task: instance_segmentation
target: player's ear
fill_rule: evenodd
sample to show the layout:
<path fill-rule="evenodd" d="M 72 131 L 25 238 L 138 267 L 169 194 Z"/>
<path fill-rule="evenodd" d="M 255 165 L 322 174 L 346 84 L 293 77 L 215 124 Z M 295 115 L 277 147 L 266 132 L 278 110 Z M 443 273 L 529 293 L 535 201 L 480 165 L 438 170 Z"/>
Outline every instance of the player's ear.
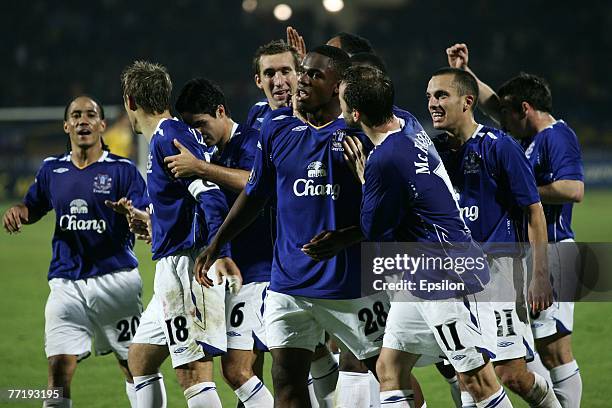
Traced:
<path fill-rule="evenodd" d="M 261 79 L 258 73 L 254 75 L 254 80 L 256 85 L 259 89 L 263 89 L 263 87 Z"/>
<path fill-rule="evenodd" d="M 473 95 L 466 95 L 465 98 L 464 103 L 464 107 L 463 111 L 466 111 L 472 109 L 474 106 L 474 101 L 475 99 Z"/>
<path fill-rule="evenodd" d="M 67 134 L 71 133 L 69 131 L 68 123 L 69 122 L 65 121 L 63 123 L 63 128 L 65 133 Z"/>
<path fill-rule="evenodd" d="M 136 111 L 137 110 L 137 106 L 135 100 L 132 96 L 126 95 L 124 97 L 124 102 L 127 108 L 132 111 Z"/>
<path fill-rule="evenodd" d="M 102 119 L 100 122 L 101 130 L 103 133 L 106 129 L 107 125 L 106 120 Z"/>
<path fill-rule="evenodd" d="M 222 105 L 218 105 L 216 112 L 216 114 L 215 112 L 217 118 L 221 118 L 226 116 L 225 107 Z"/>
<path fill-rule="evenodd" d="M 527 115 L 529 112 L 530 111 L 534 109 L 532 107 L 528 102 L 524 101 L 522 102 L 521 103 L 521 112 L 523 117 Z"/>

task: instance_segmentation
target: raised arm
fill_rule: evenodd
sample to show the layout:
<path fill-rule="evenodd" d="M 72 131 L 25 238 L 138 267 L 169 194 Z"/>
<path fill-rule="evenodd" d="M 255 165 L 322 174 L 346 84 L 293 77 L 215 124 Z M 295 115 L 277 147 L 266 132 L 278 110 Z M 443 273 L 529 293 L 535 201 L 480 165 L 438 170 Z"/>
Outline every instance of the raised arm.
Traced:
<path fill-rule="evenodd" d="M 472 74 L 478 82 L 479 92 L 479 101 L 478 106 L 480 110 L 492 119 L 499 124 L 501 112 L 500 102 L 498 96 L 491 87 L 479 79 L 477 75 L 468 67 L 469 57 L 469 52 L 466 44 L 460 43 L 462 44 L 456 44 L 446 49 L 449 66 L 465 70 Z"/>

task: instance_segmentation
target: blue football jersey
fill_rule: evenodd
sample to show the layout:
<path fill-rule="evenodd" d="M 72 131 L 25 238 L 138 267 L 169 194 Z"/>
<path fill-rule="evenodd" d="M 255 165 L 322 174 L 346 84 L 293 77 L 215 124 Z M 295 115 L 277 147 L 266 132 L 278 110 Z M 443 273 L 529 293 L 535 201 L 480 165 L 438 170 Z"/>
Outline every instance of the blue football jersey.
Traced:
<path fill-rule="evenodd" d="M 417 133 L 424 130 L 422 126 L 418 120 L 409 112 L 401 108 L 394 105 L 393 108 L 393 114 L 397 117 L 403 119 L 404 123 L 403 126 L 406 131 L 410 132 Z"/>
<path fill-rule="evenodd" d="M 104 200 L 117 201 L 123 197 L 131 198 L 135 206 L 142 208 L 145 202 L 146 187 L 143 179 L 134 165 L 129 160 L 104 151 L 98 161 L 80 169 L 72 163 L 70 154 L 47 158 L 38 172 L 35 181 L 29 189 L 23 201 L 32 216 L 42 216 L 53 208 L 56 215 L 55 229 L 52 241 L 52 257 L 47 279 L 62 278 L 73 280 L 84 279 L 102 275 L 125 269 L 134 269 L 138 264 L 133 252 L 134 236 L 130 233 L 126 217 L 115 212 L 104 204 Z"/>
<path fill-rule="evenodd" d="M 558 121 L 537 134 L 534 138 L 524 142 L 525 153 L 533 169 L 537 185 L 542 186 L 560 180 L 584 180 L 584 175 L 580 149 L 577 137 L 571 128 L 563 121 Z M 575 237 L 571 227 L 573 203 L 564 204 L 547 204 L 543 205 L 546 218 L 549 242 L 556 242 Z"/>
<path fill-rule="evenodd" d="M 431 140 L 425 131 L 412 132 L 400 118 L 403 128 L 391 134 L 371 152 L 366 162 L 361 211 L 361 228 L 367 240 L 379 242 L 404 242 L 433 243 L 422 247 L 428 256 L 437 257 L 452 253 L 452 257 L 473 258 L 484 257 L 481 248 L 473 241 L 468 228 L 460 215 L 460 211 L 452 191 L 452 187 L 444 166 Z M 447 280 L 465 283 L 464 292 L 458 293 L 453 290 L 441 290 L 430 293 L 416 289 L 413 294 L 426 299 L 442 299 L 481 291 L 489 280 L 488 268 L 484 267 L 467 270 L 460 274 L 451 269 L 421 268 L 416 275 L 404 274 L 405 280 L 422 279 L 437 281 Z"/>
<path fill-rule="evenodd" d="M 357 244 L 343 250 L 335 258 L 320 262 L 315 261 L 301 251 L 302 246 L 323 230 L 334 230 L 359 225 L 359 203 L 361 199 L 361 188 L 344 159 L 342 141 L 347 133 L 344 120 L 339 118 L 321 127 L 315 127 L 296 118 L 290 108 L 281 108 L 267 115 L 262 127 L 254 168 L 246 188 L 246 194 L 267 197 L 276 197 L 277 212 L 276 235 L 270 289 L 281 293 L 316 298 L 349 299 L 360 297 L 360 246 Z"/>
<path fill-rule="evenodd" d="M 272 262 L 273 244 L 271 232 L 272 221 L 269 205 L 265 206 L 255 221 L 232 240 L 232 258 L 240 269 L 244 284 L 255 282 L 266 282 L 270 280 Z M 221 155 L 216 151 L 212 158 L 212 162 L 225 167 L 250 171 L 252 170 L 257 150 L 259 135 L 258 131 L 248 126 L 235 124 L 232 130 L 232 134 Z M 222 189 L 226 197 L 229 206 L 231 207 L 239 195 L 227 189 Z"/>
<path fill-rule="evenodd" d="M 520 246 L 504 245 L 493 245 L 496 243 L 527 242 L 525 208 L 540 201 L 533 174 L 520 146 L 512 137 L 495 128 L 479 125 L 473 135 L 456 151 L 450 148 L 447 134 L 438 135 L 434 139 L 438 150 L 457 194 L 462 214 L 475 240 L 481 243 L 486 253 L 490 255 L 515 255 L 521 252 Z"/>
<path fill-rule="evenodd" d="M 272 111 L 270 106 L 266 100 L 262 100 L 254 104 L 250 109 L 247 115 L 247 119 L 244 125 L 255 129 L 260 130 L 266 114 Z"/>
<path fill-rule="evenodd" d="M 152 242 L 152 251 L 154 260 L 188 249 L 202 247 L 211 241 L 228 212 L 225 196 L 216 184 L 193 177 L 185 178 L 174 178 L 164 162 L 163 158 L 180 153 L 173 143 L 175 138 L 199 160 L 210 160 L 210 156 L 201 134 L 179 120 L 173 118 L 160 121 L 150 141 L 149 162 L 147 168 L 147 188 L 150 204 L 153 231 Z M 222 247 L 221 256 L 229 256 L 229 245 Z"/>

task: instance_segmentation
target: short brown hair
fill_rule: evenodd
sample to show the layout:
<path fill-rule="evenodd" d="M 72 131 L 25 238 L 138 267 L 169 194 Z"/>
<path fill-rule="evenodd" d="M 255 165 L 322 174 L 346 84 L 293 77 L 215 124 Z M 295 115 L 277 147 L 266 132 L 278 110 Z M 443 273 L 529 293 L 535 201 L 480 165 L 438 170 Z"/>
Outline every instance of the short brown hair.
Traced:
<path fill-rule="evenodd" d="M 125 68 L 121 75 L 123 95 L 132 97 L 137 105 L 142 108 L 145 112 L 151 114 L 162 113 L 170 108 L 170 101 L 172 89 L 172 83 L 168 71 L 163 65 L 144 61 L 136 61 Z"/>
<path fill-rule="evenodd" d="M 260 61 L 262 56 L 267 55 L 274 55 L 289 52 L 292 54 L 294 65 L 294 69 L 297 70 L 300 65 L 300 61 L 298 53 L 296 49 L 282 40 L 274 40 L 262 46 L 257 49 L 253 58 L 252 67 L 253 65 L 254 74 L 259 75 L 260 73 Z"/>

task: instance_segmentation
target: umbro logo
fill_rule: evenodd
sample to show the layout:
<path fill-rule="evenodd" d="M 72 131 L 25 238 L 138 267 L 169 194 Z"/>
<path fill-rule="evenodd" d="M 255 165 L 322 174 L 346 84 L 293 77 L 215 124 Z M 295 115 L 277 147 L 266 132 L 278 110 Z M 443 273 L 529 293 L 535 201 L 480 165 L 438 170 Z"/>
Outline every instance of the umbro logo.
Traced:
<path fill-rule="evenodd" d="M 502 347 L 503 348 L 508 347 L 514 344 L 514 342 L 506 341 L 501 341 L 503 342 L 498 342 L 498 347 Z"/>
<path fill-rule="evenodd" d="M 297 126 L 291 129 L 291 131 L 295 131 L 297 132 L 306 130 L 309 127 L 305 125 L 301 125 L 303 126 Z"/>
<path fill-rule="evenodd" d="M 187 347 L 180 347 L 178 348 L 172 353 L 176 354 L 180 354 L 187 350 L 189 348 Z"/>
<path fill-rule="evenodd" d="M 467 356 L 465 355 L 457 355 L 451 358 L 454 360 L 459 361 L 465 358 Z"/>
<path fill-rule="evenodd" d="M 52 171 L 55 173 L 61 174 L 66 172 L 70 170 L 68 168 L 60 167 L 62 168 L 57 168 Z"/>
<path fill-rule="evenodd" d="M 227 336 L 234 337 L 238 337 L 242 335 L 234 331 L 230 331 L 226 333 Z"/>

